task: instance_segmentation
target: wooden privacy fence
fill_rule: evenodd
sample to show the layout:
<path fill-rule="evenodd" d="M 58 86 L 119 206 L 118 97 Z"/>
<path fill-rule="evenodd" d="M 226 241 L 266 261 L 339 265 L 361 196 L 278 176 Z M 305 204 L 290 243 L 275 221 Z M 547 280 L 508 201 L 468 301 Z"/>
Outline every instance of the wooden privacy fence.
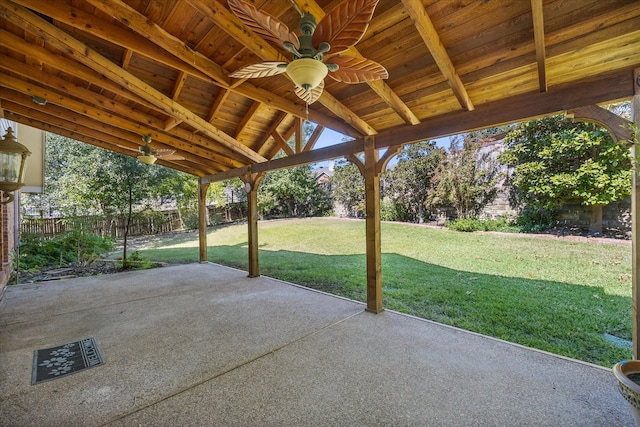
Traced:
<path fill-rule="evenodd" d="M 107 218 L 103 217 L 80 217 L 76 218 L 24 218 L 21 223 L 21 234 L 38 234 L 47 237 L 51 237 L 66 232 L 79 229 L 104 237 L 109 236 L 115 238 L 123 237 L 125 230 L 126 218 L 120 217 Z M 184 226 L 180 213 L 176 210 L 156 212 L 152 214 L 136 215 L 132 218 L 129 228 L 129 236 L 145 235 L 182 230 Z"/>

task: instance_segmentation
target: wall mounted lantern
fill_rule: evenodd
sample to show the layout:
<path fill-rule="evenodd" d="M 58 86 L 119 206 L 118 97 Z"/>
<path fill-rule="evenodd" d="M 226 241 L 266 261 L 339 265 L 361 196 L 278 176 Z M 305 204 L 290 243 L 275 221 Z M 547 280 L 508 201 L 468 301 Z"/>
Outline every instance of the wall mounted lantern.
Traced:
<path fill-rule="evenodd" d="M 10 126 L 0 143 L 0 190 L 3 194 L 0 200 L 0 204 L 7 204 L 14 200 L 13 192 L 21 188 L 24 184 L 25 166 L 27 157 L 32 153 L 27 148 L 16 140 L 11 127 Z"/>

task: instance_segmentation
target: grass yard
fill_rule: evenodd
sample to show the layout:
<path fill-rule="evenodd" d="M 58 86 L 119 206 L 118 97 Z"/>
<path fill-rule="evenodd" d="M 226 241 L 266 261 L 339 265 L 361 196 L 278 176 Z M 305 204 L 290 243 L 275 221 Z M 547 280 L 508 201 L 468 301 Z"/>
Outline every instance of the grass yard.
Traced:
<path fill-rule="evenodd" d="M 387 308 L 536 348 L 609 367 L 621 360 L 631 358 L 631 347 L 624 340 L 631 340 L 631 247 L 484 233 L 463 233 L 398 223 L 382 223 L 382 235 L 384 304 Z M 266 221 L 259 223 L 260 267 L 262 274 L 365 302 L 366 273 L 365 266 L 365 221 L 326 218 Z M 242 224 L 216 228 L 208 232 L 208 253 L 210 261 L 247 270 L 247 227 Z M 143 256 L 156 261 L 175 262 L 195 262 L 198 258 L 197 233 L 187 233 L 151 242 L 139 251 Z"/>

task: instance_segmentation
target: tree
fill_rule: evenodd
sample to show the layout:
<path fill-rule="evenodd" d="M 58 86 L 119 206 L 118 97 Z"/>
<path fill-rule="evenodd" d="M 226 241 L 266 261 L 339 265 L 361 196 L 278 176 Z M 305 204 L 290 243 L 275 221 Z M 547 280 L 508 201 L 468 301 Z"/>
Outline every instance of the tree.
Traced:
<path fill-rule="evenodd" d="M 336 162 L 333 176 L 331 180 L 334 202 L 344 208 L 349 217 L 358 217 L 361 213 L 365 211 L 365 181 L 357 166 L 345 160 L 341 160 Z"/>
<path fill-rule="evenodd" d="M 602 232 L 602 207 L 612 202 L 628 196 L 631 191 L 631 161 L 629 151 L 624 144 L 613 140 L 608 131 L 590 123 L 576 122 L 563 116 L 554 116 L 519 124 L 506 138 L 507 149 L 501 156 L 502 161 L 515 167 L 511 183 L 517 189 L 516 196 L 519 203 L 531 210 L 544 210 L 553 213 L 563 204 L 571 200 L 576 200 L 586 206 L 591 206 L 591 222 L 588 233 L 594 234 Z"/>
<path fill-rule="evenodd" d="M 323 215 L 331 209 L 327 192 L 318 185 L 315 175 L 309 165 L 290 168 L 277 170 L 267 173 L 261 182 L 258 191 L 258 206 L 263 214 L 272 214 L 286 216 L 312 216 Z"/>
<path fill-rule="evenodd" d="M 497 191 L 496 185 L 500 176 L 498 167 L 491 151 L 482 151 L 484 138 L 475 134 L 467 134 L 464 138 L 460 137 L 452 138 L 448 155 L 444 157 L 432 179 L 434 188 L 430 193 L 427 203 L 431 208 L 445 208 L 450 207 L 454 209 L 458 218 L 467 218 L 479 215 L 480 211 L 495 198 Z"/>
<path fill-rule="evenodd" d="M 394 204 L 393 211 L 404 216 L 396 219 L 403 221 L 416 221 L 420 223 L 424 222 L 425 216 L 424 210 L 427 197 L 432 188 L 432 178 L 438 166 L 446 155 L 444 150 L 436 147 L 434 142 L 422 142 L 406 146 L 398 156 L 398 161 L 394 168 L 385 172 L 383 181 L 385 198 Z"/>

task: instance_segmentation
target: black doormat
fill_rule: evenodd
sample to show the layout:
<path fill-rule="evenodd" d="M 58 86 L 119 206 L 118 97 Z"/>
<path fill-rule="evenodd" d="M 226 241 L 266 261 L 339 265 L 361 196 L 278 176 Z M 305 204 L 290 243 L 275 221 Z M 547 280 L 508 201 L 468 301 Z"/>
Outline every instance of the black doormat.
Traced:
<path fill-rule="evenodd" d="M 34 351 L 34 357 L 32 377 L 32 385 L 69 375 L 104 363 L 95 339 L 92 337 L 78 341 L 51 348 Z"/>

